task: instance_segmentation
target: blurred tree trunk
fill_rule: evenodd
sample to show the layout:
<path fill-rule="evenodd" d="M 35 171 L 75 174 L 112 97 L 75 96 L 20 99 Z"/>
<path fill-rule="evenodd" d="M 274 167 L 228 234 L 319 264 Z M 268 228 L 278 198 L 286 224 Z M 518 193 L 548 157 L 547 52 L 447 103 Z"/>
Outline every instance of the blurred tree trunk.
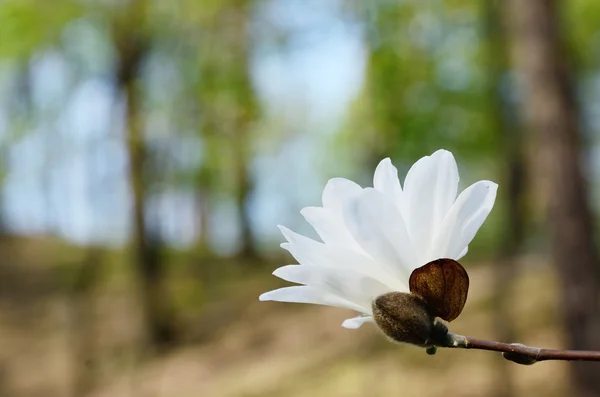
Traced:
<path fill-rule="evenodd" d="M 248 155 L 250 139 L 247 138 L 247 131 L 241 133 L 239 138 L 234 140 L 234 157 L 236 160 L 236 205 L 239 211 L 240 220 L 241 244 L 239 255 L 244 258 L 249 259 L 256 258 L 258 255 L 255 248 L 255 241 L 254 236 L 248 203 L 253 189 L 253 183 L 249 174 L 249 164 L 250 160 Z"/>
<path fill-rule="evenodd" d="M 4 185 L 7 173 L 8 167 L 8 155 L 10 152 L 10 145 L 8 142 L 4 142 L 0 141 L 0 239 L 4 237 L 7 232 L 7 228 L 4 210 Z"/>
<path fill-rule="evenodd" d="M 578 349 L 600 349 L 600 334 L 598 294 L 600 287 L 599 269 L 600 263 L 594 243 L 593 218 L 588 200 L 586 183 L 581 173 L 579 112 L 566 60 L 567 55 L 561 40 L 556 1 L 548 0 L 511 0 L 510 5 L 516 64 L 523 74 L 525 87 L 525 114 L 536 138 L 536 155 L 538 159 L 538 177 L 543 178 L 549 208 L 549 223 L 553 238 L 552 244 L 554 258 L 562 284 L 563 319 L 569 348 Z M 599 364 L 572 362 L 571 366 L 574 383 L 582 397 L 600 396 L 600 368 Z"/>
<path fill-rule="evenodd" d="M 196 205 L 198 217 L 199 233 L 197 244 L 197 248 L 201 255 L 208 255 L 210 252 L 210 217 L 210 189 L 208 185 L 200 183 L 198 183 L 196 195 Z"/>
<path fill-rule="evenodd" d="M 222 166 L 231 166 L 233 185 L 233 197 L 238 210 L 241 241 L 240 256 L 248 258 L 256 257 L 255 241 L 248 204 L 254 185 L 250 172 L 252 132 L 258 111 L 257 101 L 252 85 L 250 71 L 250 58 L 251 42 L 250 25 L 252 0 L 227 0 L 222 3 L 218 13 L 211 20 L 208 29 L 210 39 L 205 48 L 202 73 L 201 102 L 204 108 L 204 138 L 212 143 L 213 153 L 209 153 L 209 159 L 216 163 L 223 157 L 214 152 L 215 140 L 224 143 L 220 148 L 230 151 L 231 162 Z M 208 164 L 208 167 L 215 168 L 214 164 Z"/>
<path fill-rule="evenodd" d="M 368 20 L 372 19 L 372 33 L 369 39 L 370 51 L 367 63 L 366 78 L 367 94 L 369 98 L 369 111 L 373 124 L 372 129 L 361 133 L 370 135 L 365 142 L 367 155 L 366 164 L 367 169 L 374 169 L 382 158 L 392 155 L 397 154 L 400 146 L 402 128 L 405 123 L 405 103 L 401 100 L 405 95 L 407 84 L 403 58 L 404 54 L 398 51 L 397 43 L 394 39 L 399 34 L 399 24 L 406 22 L 400 19 L 401 8 L 405 5 L 396 2 L 386 3 L 379 3 L 364 6 L 366 14 L 364 18 Z"/>
<path fill-rule="evenodd" d="M 486 0 L 484 18 L 488 42 L 488 61 L 490 106 L 494 123 L 501 145 L 500 161 L 502 178 L 500 185 L 506 187 L 502 189 L 505 217 L 502 229 L 498 257 L 495 262 L 494 293 L 494 326 L 499 340 L 510 342 L 517 339 L 510 314 L 513 281 L 517 275 L 517 259 L 522 243 L 524 231 L 524 215 L 523 200 L 525 172 L 522 131 L 516 120 L 508 98 L 509 91 L 507 75 L 508 65 L 508 51 L 506 39 L 506 21 L 501 0 Z M 510 369 L 513 364 L 505 360 L 498 361 L 499 368 L 496 378 L 495 396 L 506 397 L 514 395 L 514 384 Z"/>
<path fill-rule="evenodd" d="M 95 294 L 103 258 L 103 251 L 95 247 L 90 247 L 81 265 L 72 287 L 70 302 L 71 306 L 70 329 L 72 333 L 73 361 L 73 374 L 72 397 L 82 397 L 91 395 L 97 384 L 98 374 L 97 324 Z"/>
<path fill-rule="evenodd" d="M 232 87 L 233 106 L 232 141 L 233 158 L 235 166 L 235 199 L 239 214 L 241 237 L 241 244 L 240 255 L 246 258 L 253 258 L 257 256 L 254 236 L 248 204 L 249 198 L 253 190 L 253 182 L 250 175 L 251 147 L 251 137 L 253 124 L 257 116 L 257 105 L 252 86 L 250 72 L 250 24 L 252 0 L 232 0 L 227 10 L 226 20 L 230 30 L 229 35 L 230 39 L 229 48 L 232 57 L 229 64 L 232 68 L 230 77 L 236 85 Z"/>
<path fill-rule="evenodd" d="M 210 219 L 211 197 L 215 191 L 216 183 L 220 182 L 219 173 L 223 171 L 220 164 L 221 156 L 221 148 L 219 144 L 218 117 L 214 108 L 217 94 L 219 90 L 218 77 L 219 64 L 213 52 L 213 35 L 207 34 L 201 48 L 199 60 L 200 85 L 197 89 L 198 95 L 197 99 L 199 119 L 199 132 L 204 150 L 203 162 L 197 172 L 195 182 L 198 221 L 200 232 L 196 247 L 201 255 L 210 255 Z"/>
<path fill-rule="evenodd" d="M 198 89 L 198 95 L 197 102 L 199 106 L 198 112 L 200 116 L 199 125 L 199 132 L 204 150 L 203 162 L 197 172 L 195 178 L 195 192 L 199 231 L 196 247 L 201 256 L 210 256 L 212 252 L 210 246 L 210 224 L 211 200 L 219 182 L 223 183 L 219 177 L 219 173 L 223 171 L 220 163 L 222 155 L 219 140 L 217 121 L 217 116 L 212 108 L 215 100 L 214 93 L 218 91 L 217 77 L 214 73 L 218 69 L 210 55 L 210 51 L 205 48 L 198 62 L 202 81 Z"/>
<path fill-rule="evenodd" d="M 150 180 L 150 165 L 143 133 L 143 119 L 138 81 L 139 69 L 147 51 L 147 44 L 143 36 L 142 29 L 147 4 L 145 0 L 130 2 L 128 12 L 123 14 L 117 29 L 116 40 L 118 59 L 117 82 L 124 96 L 126 105 L 126 124 L 127 134 L 126 139 L 129 158 L 130 185 L 133 198 L 133 242 L 134 260 L 140 288 L 146 342 L 155 347 L 164 348 L 174 340 L 174 331 L 169 304 L 163 287 L 164 265 L 160 252 L 161 242 L 157 233 L 151 234 L 145 212 Z"/>

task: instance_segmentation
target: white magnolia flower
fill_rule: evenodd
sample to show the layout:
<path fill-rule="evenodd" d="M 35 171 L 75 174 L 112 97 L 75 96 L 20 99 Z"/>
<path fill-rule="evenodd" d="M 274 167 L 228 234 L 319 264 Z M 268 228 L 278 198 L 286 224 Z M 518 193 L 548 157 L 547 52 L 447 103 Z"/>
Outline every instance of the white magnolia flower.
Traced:
<path fill-rule="evenodd" d="M 280 267 L 272 273 L 283 280 L 304 285 L 282 288 L 262 294 L 259 300 L 320 304 L 352 309 L 362 314 L 343 322 L 342 327 L 353 329 L 373 320 L 371 306 L 375 298 L 389 292 L 409 292 L 409 277 L 414 270 L 438 258 L 459 259 L 467 253 L 468 245 L 492 209 L 496 197 L 497 185 L 490 181 L 480 181 L 470 186 L 457 196 L 459 177 L 454 155 L 445 150 L 438 150 L 430 156 L 422 157 L 408 171 L 402 188 L 396 170 L 388 157 L 381 161 L 375 171 L 373 188 L 362 188 L 357 184 L 344 178 L 333 178 L 327 184 L 322 195 L 323 207 L 305 207 L 301 212 L 323 241 L 319 242 L 279 226 L 287 241 L 280 246 L 292 254 L 299 264 Z"/>

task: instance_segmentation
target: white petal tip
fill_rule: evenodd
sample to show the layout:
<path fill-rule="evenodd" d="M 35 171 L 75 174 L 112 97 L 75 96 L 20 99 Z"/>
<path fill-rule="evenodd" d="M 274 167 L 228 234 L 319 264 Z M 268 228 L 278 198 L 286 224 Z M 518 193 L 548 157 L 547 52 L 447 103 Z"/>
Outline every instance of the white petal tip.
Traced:
<path fill-rule="evenodd" d="M 268 301 L 270 300 L 269 296 L 269 292 L 265 293 L 264 293 L 260 295 L 258 299 L 260 300 L 258 301 Z"/>
<path fill-rule="evenodd" d="M 322 194 L 322 203 L 324 208 L 333 208 L 338 207 L 349 198 L 362 190 L 361 186 L 354 182 L 343 178 L 331 178 L 327 183 Z"/>
<path fill-rule="evenodd" d="M 272 275 L 283 279 L 285 278 L 281 277 L 284 272 L 285 274 L 285 270 L 289 268 L 289 267 L 290 266 L 298 266 L 296 265 L 289 265 L 289 266 L 286 266 L 280 267 L 276 269 L 272 272 Z"/>
<path fill-rule="evenodd" d="M 491 197 L 489 198 L 495 198 L 496 194 L 497 194 L 498 184 L 494 182 L 490 181 L 483 181 L 485 185 L 485 188 L 490 191 Z"/>
<path fill-rule="evenodd" d="M 374 321 L 372 316 L 360 316 L 352 318 L 346 320 L 342 323 L 342 327 L 346 328 L 347 329 L 357 329 L 361 327 L 364 323 L 368 322 L 372 322 Z"/>
<path fill-rule="evenodd" d="M 300 214 L 308 220 L 309 219 L 310 219 L 313 214 L 321 208 L 322 210 L 322 207 L 314 207 L 310 206 L 312 207 L 305 207 L 300 210 Z"/>
<path fill-rule="evenodd" d="M 438 162 L 444 162 L 443 164 L 448 167 L 451 166 L 455 169 L 457 169 L 456 161 L 453 154 L 449 151 L 444 149 L 439 149 L 430 156 L 429 156 L 433 161 Z"/>
<path fill-rule="evenodd" d="M 454 157 L 452 153 L 448 150 L 444 149 L 439 149 L 433 153 L 432 156 L 435 155 L 449 155 L 453 157 Z"/>
<path fill-rule="evenodd" d="M 347 319 L 349 320 L 345 320 L 342 324 L 342 327 L 348 329 L 356 329 L 360 327 L 360 325 L 358 326 L 356 326 L 355 321 L 354 323 L 353 319 Z"/>
<path fill-rule="evenodd" d="M 296 239 L 296 233 L 294 232 L 290 229 L 282 225 L 277 225 L 277 226 L 283 235 L 286 240 L 290 243 L 292 243 L 297 240 Z"/>
<path fill-rule="evenodd" d="M 378 178 L 382 179 L 380 178 L 387 176 L 386 173 L 393 167 L 394 171 L 396 169 L 395 168 L 392 163 L 390 157 L 386 158 L 382 159 L 378 164 L 375 170 L 375 175 L 373 176 L 377 179 Z"/>

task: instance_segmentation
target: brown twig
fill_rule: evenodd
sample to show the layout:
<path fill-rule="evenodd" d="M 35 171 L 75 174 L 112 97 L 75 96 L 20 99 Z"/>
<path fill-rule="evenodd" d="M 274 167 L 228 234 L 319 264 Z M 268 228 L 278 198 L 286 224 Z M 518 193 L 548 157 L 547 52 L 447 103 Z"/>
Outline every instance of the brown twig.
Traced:
<path fill-rule="evenodd" d="M 600 351 L 557 350 L 532 347 L 517 343 L 506 343 L 479 339 L 451 333 L 447 333 L 435 343 L 437 347 L 472 349 L 484 350 L 501 352 L 506 359 L 520 364 L 529 365 L 533 364 L 539 361 L 556 360 L 579 361 L 600 361 Z"/>

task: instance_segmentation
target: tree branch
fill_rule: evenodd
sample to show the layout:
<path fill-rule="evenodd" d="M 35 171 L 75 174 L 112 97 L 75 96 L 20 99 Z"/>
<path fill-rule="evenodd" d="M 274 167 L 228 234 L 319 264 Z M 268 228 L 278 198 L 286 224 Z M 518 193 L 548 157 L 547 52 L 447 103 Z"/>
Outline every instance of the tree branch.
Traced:
<path fill-rule="evenodd" d="M 506 343 L 479 339 L 451 333 L 448 332 L 436 341 L 435 346 L 439 347 L 452 348 L 474 349 L 501 352 L 506 359 L 524 365 L 530 365 L 540 361 L 554 360 L 577 361 L 600 361 L 600 351 L 566 350 L 557 350 L 532 347 L 517 343 Z"/>

